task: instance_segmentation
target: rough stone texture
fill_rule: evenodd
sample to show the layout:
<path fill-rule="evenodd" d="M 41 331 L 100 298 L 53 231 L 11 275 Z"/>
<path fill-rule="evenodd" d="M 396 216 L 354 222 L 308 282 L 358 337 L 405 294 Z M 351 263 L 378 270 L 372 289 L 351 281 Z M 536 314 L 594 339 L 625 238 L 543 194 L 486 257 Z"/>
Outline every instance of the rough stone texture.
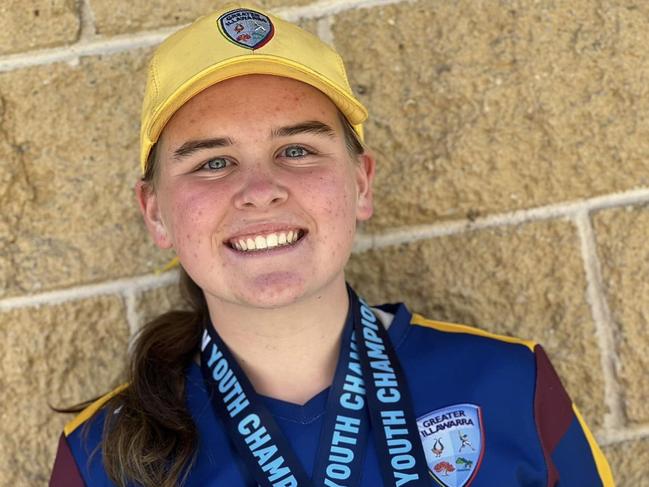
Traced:
<path fill-rule="evenodd" d="M 113 297 L 103 297 L 38 308 L 24 308 L 0 313 L 0 418 L 0 485 L 31 486 L 46 485 L 60 434 L 65 423 L 72 417 L 52 412 L 49 405 L 63 407 L 87 400 L 106 392 L 123 380 L 122 372 L 125 362 L 128 328 L 121 299 Z"/>
<path fill-rule="evenodd" d="M 649 439 L 644 439 L 625 442 L 607 446 L 603 450 L 611 466 L 615 482 L 618 487 L 645 487 L 649 486 L 649 481 L 647 478 L 647 466 L 649 463 Z"/>
<path fill-rule="evenodd" d="M 97 33 L 106 35 L 152 29 L 189 23 L 200 16 L 208 14 L 228 2 L 211 0 L 191 0 L 183 2 L 166 2 L 162 0 L 149 1 L 145 0 L 91 0 L 91 5 L 96 21 Z M 273 8 L 311 4 L 312 0 L 256 0 L 255 4 L 263 8 Z"/>
<path fill-rule="evenodd" d="M 551 221 L 479 231 L 365 252 L 353 256 L 348 267 L 348 278 L 371 303 L 405 300 L 411 309 L 433 319 L 469 324 L 494 332 L 535 340 L 545 347 L 571 395 L 582 411 L 591 427 L 600 426 L 606 412 L 599 352 L 589 308 L 585 296 L 586 285 L 578 238 L 574 227 L 568 222 Z"/>
<path fill-rule="evenodd" d="M 34 191 L 29 185 L 21 147 L 16 145 L 4 128 L 4 122 L 5 104 L 0 96 L 0 206 L 3 210 L 0 214 L 0 294 L 9 287 L 9 281 L 15 270 L 11 253 L 7 251 L 15 241 L 14 229 L 21 220 L 25 207 L 34 197 Z"/>
<path fill-rule="evenodd" d="M 80 28 L 79 7 L 79 2 L 72 0 L 32 0 L 28 3 L 21 0 L 3 0 L 0 6 L 0 54 L 10 53 L 65 44 L 73 42 L 78 38 Z"/>
<path fill-rule="evenodd" d="M 649 388 L 647 380 L 647 370 L 649 370 L 649 336 L 647 332 L 649 326 L 649 249 L 646 238 L 649 233 L 649 206 L 642 206 L 603 211 L 593 216 L 604 283 L 610 309 L 615 326 L 617 343 L 617 354 L 619 361 L 618 374 L 623 393 L 625 412 L 629 421 L 633 423 L 649 423 Z"/>
<path fill-rule="evenodd" d="M 0 216 L 0 284 L 0 296 L 37 291 L 137 274 L 160 267 L 170 257 L 157 250 L 149 240 L 140 218 L 132 187 L 139 176 L 138 153 L 139 111 L 144 83 L 145 60 L 149 51 L 134 51 L 130 53 L 82 60 L 79 65 L 57 64 L 0 74 L 0 204 L 3 210 Z"/>
<path fill-rule="evenodd" d="M 142 325 L 163 313 L 171 310 L 180 309 L 188 309 L 188 305 L 182 297 L 179 290 L 179 286 L 176 284 L 146 291 L 140 294 L 137 298 L 137 302 L 136 311 L 139 323 Z"/>
<path fill-rule="evenodd" d="M 586 197 L 649 185 L 649 52 L 644 46 L 649 30 L 649 3 L 579 0 L 548 2 L 492 2 L 425 0 L 411 3 L 345 11 L 337 16 L 333 27 L 335 41 L 348 65 L 353 87 L 371 111 L 366 140 L 377 151 L 378 163 L 376 216 L 370 227 L 375 228 L 468 217 Z"/>
<path fill-rule="evenodd" d="M 296 22 L 299 27 L 313 34 L 314 35 L 318 36 L 318 31 L 319 19 L 301 19 Z"/>

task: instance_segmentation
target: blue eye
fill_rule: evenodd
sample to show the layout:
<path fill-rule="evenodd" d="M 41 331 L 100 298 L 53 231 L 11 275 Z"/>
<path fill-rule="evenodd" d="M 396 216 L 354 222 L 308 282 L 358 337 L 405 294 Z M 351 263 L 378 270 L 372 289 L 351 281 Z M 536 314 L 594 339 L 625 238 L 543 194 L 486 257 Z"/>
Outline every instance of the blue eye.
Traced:
<path fill-rule="evenodd" d="M 203 168 L 209 170 L 218 170 L 223 169 L 228 166 L 229 162 L 227 159 L 223 158 L 213 158 L 215 159 L 211 159 L 205 163 L 202 167 Z"/>
<path fill-rule="evenodd" d="M 285 149 L 284 152 L 285 157 L 292 158 L 297 158 L 306 156 L 310 154 L 308 150 L 303 147 L 299 146 L 292 146 Z"/>

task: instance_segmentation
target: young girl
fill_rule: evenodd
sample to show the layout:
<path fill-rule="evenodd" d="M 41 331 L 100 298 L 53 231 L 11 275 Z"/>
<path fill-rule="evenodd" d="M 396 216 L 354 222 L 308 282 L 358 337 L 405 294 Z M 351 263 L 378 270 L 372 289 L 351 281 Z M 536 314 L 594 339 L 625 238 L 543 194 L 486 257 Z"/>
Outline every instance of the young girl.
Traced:
<path fill-rule="evenodd" d="M 229 5 L 171 36 L 159 47 L 151 63 L 142 116 L 141 143 L 142 180 L 136 186 L 137 197 L 149 233 L 158 247 L 174 249 L 181 267 L 181 283 L 193 310 L 166 313 L 144 327 L 135 340 L 128 383 L 94 403 L 64 429 L 52 475 L 52 486 L 361 486 L 613 486 L 609 467 L 542 350 L 534 343 L 491 335 L 473 328 L 428 321 L 400 304 L 370 308 L 345 282 L 344 267 L 350 255 L 357 222 L 370 219 L 375 161 L 361 141 L 366 110 L 351 92 L 339 55 L 302 29 L 250 6 Z"/>

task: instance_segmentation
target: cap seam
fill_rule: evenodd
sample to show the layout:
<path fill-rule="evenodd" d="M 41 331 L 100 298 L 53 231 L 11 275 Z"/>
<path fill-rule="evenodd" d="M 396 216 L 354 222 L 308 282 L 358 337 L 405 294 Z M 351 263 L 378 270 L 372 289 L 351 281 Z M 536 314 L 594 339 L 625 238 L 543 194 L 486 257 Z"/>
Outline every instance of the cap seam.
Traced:
<path fill-rule="evenodd" d="M 337 53 L 335 53 L 339 67 L 339 68 L 344 75 L 344 80 L 346 84 L 346 86 L 353 95 L 353 92 L 347 76 L 347 75 L 344 63 L 341 56 Z"/>

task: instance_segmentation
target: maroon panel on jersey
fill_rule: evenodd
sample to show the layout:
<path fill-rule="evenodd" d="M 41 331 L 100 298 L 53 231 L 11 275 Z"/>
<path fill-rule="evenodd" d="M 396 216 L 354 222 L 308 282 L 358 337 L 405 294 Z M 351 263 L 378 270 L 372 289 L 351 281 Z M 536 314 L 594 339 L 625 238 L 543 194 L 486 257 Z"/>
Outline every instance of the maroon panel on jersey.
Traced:
<path fill-rule="evenodd" d="M 82 478 L 64 435 L 61 435 L 57 453 L 49 485 L 51 487 L 86 487 Z"/>
<path fill-rule="evenodd" d="M 538 345 L 535 348 L 536 367 L 537 371 L 534 406 L 535 412 L 535 420 L 548 470 L 548 487 L 553 487 L 560 478 L 551 458 L 552 453 L 567 430 L 574 417 L 571 401 L 550 361 L 542 347 Z"/>

